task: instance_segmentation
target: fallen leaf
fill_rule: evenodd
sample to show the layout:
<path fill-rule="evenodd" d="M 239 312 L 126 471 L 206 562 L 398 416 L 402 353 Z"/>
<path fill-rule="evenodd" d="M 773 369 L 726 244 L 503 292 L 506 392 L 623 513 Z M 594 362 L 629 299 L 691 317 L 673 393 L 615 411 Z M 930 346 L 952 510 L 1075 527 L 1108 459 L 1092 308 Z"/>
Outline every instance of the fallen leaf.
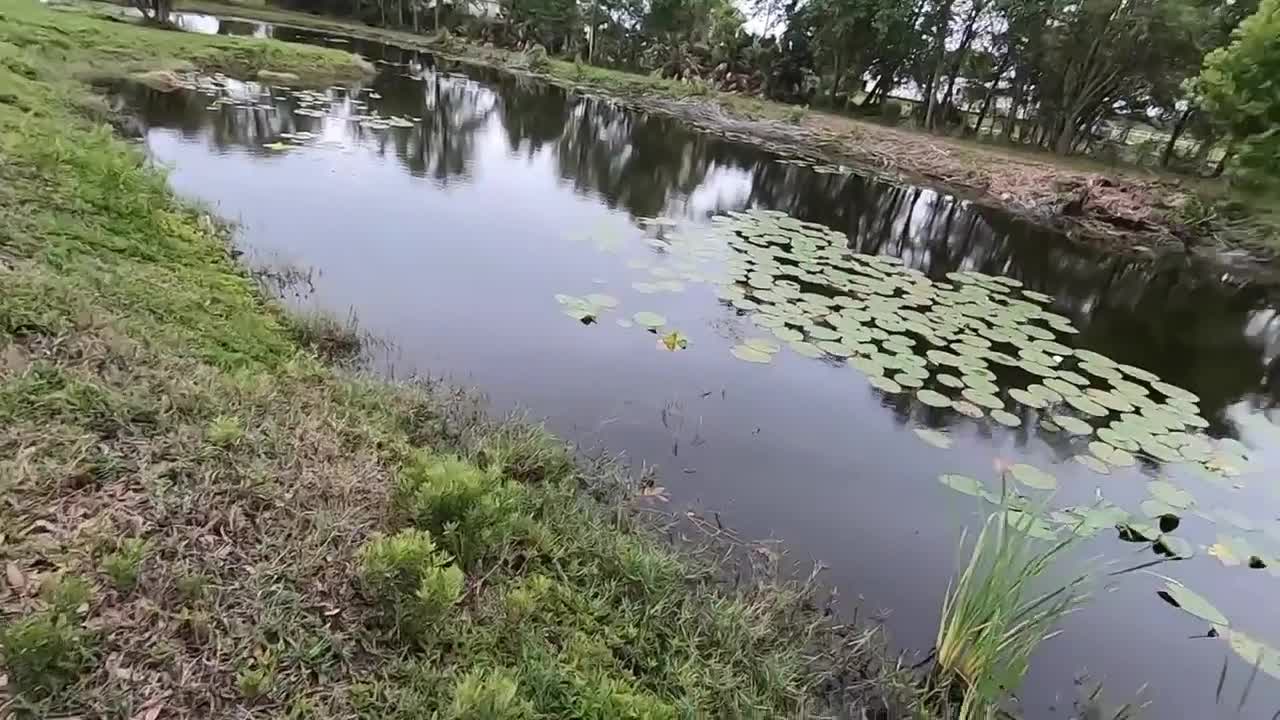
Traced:
<path fill-rule="evenodd" d="M 22 572 L 15 563 L 11 562 L 6 564 L 5 573 L 6 581 L 13 590 L 18 593 L 24 593 L 26 586 L 26 578 Z"/>

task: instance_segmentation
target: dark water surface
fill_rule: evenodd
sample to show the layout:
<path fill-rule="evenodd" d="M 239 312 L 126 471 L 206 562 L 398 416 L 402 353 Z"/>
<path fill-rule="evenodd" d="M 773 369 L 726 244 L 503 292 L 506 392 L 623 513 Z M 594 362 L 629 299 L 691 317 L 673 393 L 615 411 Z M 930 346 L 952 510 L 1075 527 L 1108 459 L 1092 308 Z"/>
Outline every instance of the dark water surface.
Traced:
<path fill-rule="evenodd" d="M 1082 331 L 1068 342 L 1149 370 L 1199 395 L 1211 436 L 1240 438 L 1250 450 L 1249 473 L 1216 485 L 1187 479 L 1205 516 L 1187 515 L 1179 532 L 1199 549 L 1194 558 L 1153 568 L 1206 596 L 1238 627 L 1271 646 L 1280 645 L 1274 600 L 1280 580 L 1269 570 L 1225 565 L 1205 549 L 1222 535 L 1245 535 L 1252 546 L 1280 558 L 1280 509 L 1271 468 L 1280 453 L 1280 431 L 1273 425 L 1278 341 L 1274 304 L 1264 290 L 1172 260 L 1157 266 L 1105 257 L 991 211 L 928 190 L 786 164 L 766 151 L 512 75 L 436 65 L 430 56 L 253 23 L 196 19 L 197 29 L 329 43 L 384 62 L 368 86 L 330 89 L 322 100 L 235 82 L 217 94 L 125 92 L 147 125 L 146 146 L 179 192 L 242 224 L 239 239 L 253 264 L 313 269 L 314 292 L 303 302 L 343 316 L 354 311 L 363 328 L 395 344 L 387 369 L 400 377 L 419 372 L 481 387 L 499 410 L 522 406 L 572 441 L 626 453 L 633 463 L 657 466 L 673 507 L 712 511 L 751 538 L 780 538 L 795 560 L 823 562 L 849 608 L 861 597 L 864 615 L 884 608 L 894 644 L 923 653 L 931 648 L 961 529 L 982 517 L 977 502 L 937 483 L 940 472 L 993 478 L 995 460 L 1031 463 L 1054 472 L 1061 486 L 1054 504 L 1087 504 L 1100 495 L 1137 514 L 1148 480 L 1183 471 L 1149 462 L 1102 477 L 1071 461 L 1080 442 L 1028 427 L 1012 429 L 924 406 L 907 395 L 882 395 L 842 362 L 807 358 L 784 349 L 769 366 L 743 363 L 728 352 L 741 338 L 769 334 L 716 295 L 715 284 L 690 281 L 682 292 L 640 293 L 631 284 L 690 272 L 641 219 L 664 216 L 696 231 L 715 214 L 750 208 L 774 209 L 848 233 L 851 250 L 893 256 L 937 280 L 958 269 L 1008 276 L 1054 298 L 1053 307 Z M 1198 638 L 1209 626 L 1158 599 L 1164 579 L 1137 572 L 1096 588 L 1094 600 L 1039 652 L 1024 690 L 1028 717 L 1068 717 L 1074 677 L 1085 672 L 1103 681 L 1112 700 L 1151 699 L 1150 718 L 1231 718 L 1250 671 L 1222 639 Z M 614 322 L 644 309 L 664 314 L 692 343 L 682 353 L 659 350 L 654 335 Z M 609 293 L 622 304 L 589 327 L 564 316 L 556 294 Z M 1131 564 L 1156 558 L 1146 546 L 1121 543 L 1106 531 L 1079 553 Z M 1280 707 L 1280 684 L 1261 674 L 1240 717 L 1271 717 Z M 949 451 L 925 445 L 910 428 L 947 427 L 956 443 Z M 1247 515 L 1251 532 L 1211 520 L 1218 507 Z M 352 119 L 366 111 L 353 97 L 405 128 Z M 1224 657 L 1231 661 L 1221 706 L 1214 696 Z"/>

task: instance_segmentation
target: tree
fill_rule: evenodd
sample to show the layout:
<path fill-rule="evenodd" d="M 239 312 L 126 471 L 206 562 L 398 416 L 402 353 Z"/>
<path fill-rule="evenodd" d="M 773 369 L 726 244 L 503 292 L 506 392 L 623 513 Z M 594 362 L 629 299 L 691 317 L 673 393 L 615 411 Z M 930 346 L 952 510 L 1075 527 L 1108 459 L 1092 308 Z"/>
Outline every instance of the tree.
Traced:
<path fill-rule="evenodd" d="M 1229 46 L 1214 51 L 1206 57 L 1203 69 L 1195 85 L 1204 108 L 1224 127 L 1235 150 L 1234 172 L 1249 182 L 1260 183 L 1267 179 L 1273 182 L 1280 173 L 1280 0 L 1262 0 L 1256 12 L 1241 23 Z"/>
<path fill-rule="evenodd" d="M 131 0 L 133 4 L 142 14 L 146 21 L 164 25 L 169 24 L 169 16 L 172 9 L 172 0 Z"/>

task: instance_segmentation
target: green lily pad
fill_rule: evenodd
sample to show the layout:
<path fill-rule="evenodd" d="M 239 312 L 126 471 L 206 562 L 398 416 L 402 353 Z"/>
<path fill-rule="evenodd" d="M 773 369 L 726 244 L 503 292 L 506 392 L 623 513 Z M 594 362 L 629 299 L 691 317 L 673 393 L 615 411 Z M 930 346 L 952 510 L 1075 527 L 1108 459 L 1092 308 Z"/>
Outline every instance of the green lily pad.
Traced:
<path fill-rule="evenodd" d="M 1034 383 L 1027 386 L 1026 390 L 1027 392 L 1044 400 L 1048 403 L 1055 403 L 1060 402 L 1064 399 L 1061 393 L 1051 389 L 1044 385 L 1038 383 Z"/>
<path fill-rule="evenodd" d="M 731 350 L 731 354 L 737 358 L 749 362 L 763 364 L 771 363 L 774 355 L 746 345 L 736 345 Z"/>
<path fill-rule="evenodd" d="M 617 298 L 610 295 L 599 293 L 585 295 L 585 299 L 590 303 L 599 307 L 610 309 L 616 308 L 620 303 Z"/>
<path fill-rule="evenodd" d="M 776 342 L 767 338 L 754 337 L 744 340 L 742 344 L 745 346 L 764 353 L 773 354 L 781 351 L 781 346 Z"/>
<path fill-rule="evenodd" d="M 794 352 L 800 355 L 810 358 L 819 358 L 823 356 L 823 351 L 815 345 L 804 341 L 793 341 L 788 344 Z"/>
<path fill-rule="evenodd" d="M 929 444 L 940 449 L 950 449 L 953 445 L 953 441 L 947 433 L 931 429 L 923 428 L 914 428 L 913 431 L 920 439 Z"/>
<path fill-rule="evenodd" d="M 1009 396 L 1015 401 L 1025 406 L 1036 409 L 1041 409 L 1045 408 L 1049 405 L 1049 401 L 1042 397 L 1031 393 L 1021 388 L 1014 388 L 1009 391 Z"/>
<path fill-rule="evenodd" d="M 1086 436 L 1093 432 L 1093 427 L 1086 422 L 1072 416 L 1062 415 L 1052 415 L 1054 422 L 1071 435 Z"/>
<path fill-rule="evenodd" d="M 1155 480 L 1147 483 L 1147 487 L 1152 497 L 1174 507 L 1184 509 L 1192 507 L 1195 502 L 1194 497 L 1188 492 L 1164 480 Z"/>
<path fill-rule="evenodd" d="M 1226 616 L 1217 609 L 1206 599 L 1179 583 L 1166 582 L 1165 591 L 1178 605 L 1181 609 L 1190 614 L 1218 626 L 1227 627 L 1231 624 Z M 1254 657 L 1250 662 L 1256 661 Z"/>
<path fill-rule="evenodd" d="M 961 393 L 963 397 L 975 405 L 989 409 L 999 409 L 1003 408 L 1003 403 L 999 398 L 994 395 L 976 390 L 972 388 L 966 388 Z"/>
<path fill-rule="evenodd" d="M 869 376 L 882 376 L 886 370 L 880 362 L 867 357 L 857 357 L 848 360 L 847 364 L 851 367 Z"/>
<path fill-rule="evenodd" d="M 664 316 L 657 313 L 646 311 L 642 311 L 634 314 L 632 317 L 636 324 L 646 328 L 653 329 L 660 328 L 666 324 L 667 320 Z"/>
<path fill-rule="evenodd" d="M 1124 364 L 1120 364 L 1116 367 L 1128 375 L 1148 383 L 1160 382 L 1160 377 L 1154 373 L 1132 365 Z"/>
<path fill-rule="evenodd" d="M 880 375 L 868 375 L 867 378 L 868 383 L 877 389 L 887 393 L 896 394 L 904 391 L 904 389 L 901 384 L 894 380 Z"/>
<path fill-rule="evenodd" d="M 1057 486 L 1057 481 L 1054 476 L 1033 466 L 1023 463 L 1018 463 L 1009 468 L 1010 474 L 1022 484 L 1033 489 L 1046 490 L 1054 490 Z"/>
<path fill-rule="evenodd" d="M 1229 644 L 1233 651 L 1251 668 L 1255 666 L 1261 671 L 1275 678 L 1280 678 L 1280 651 L 1255 639 L 1236 629 L 1223 627 L 1219 632 L 1227 635 Z"/>
<path fill-rule="evenodd" d="M 950 407 L 952 403 L 951 399 L 944 395 L 935 391 L 927 389 L 922 389 L 917 391 L 916 396 L 919 401 L 928 406 L 941 408 L 946 407 Z"/>
<path fill-rule="evenodd" d="M 783 341 L 788 343 L 795 342 L 799 342 L 803 340 L 803 335 L 800 331 L 784 326 L 772 329 L 774 336 Z"/>
<path fill-rule="evenodd" d="M 1156 550 L 1177 559 L 1188 559 L 1194 556 L 1195 552 L 1194 546 L 1185 539 L 1175 535 L 1164 534 L 1160 538 L 1154 545 Z"/>
<path fill-rule="evenodd" d="M 1101 417 L 1106 415 L 1110 412 L 1107 408 L 1083 395 L 1065 396 L 1065 402 L 1081 412 L 1096 417 Z"/>
<path fill-rule="evenodd" d="M 1136 464 L 1136 459 L 1127 451 L 1120 449 L 1100 440 L 1089 442 L 1089 450 L 1094 456 L 1110 465 L 1118 467 L 1129 467 Z"/>
<path fill-rule="evenodd" d="M 1197 395 L 1177 386 L 1161 381 L 1151 382 L 1151 387 L 1167 397 L 1174 398 L 1178 398 L 1193 403 L 1199 403 L 1200 399 Z"/>
<path fill-rule="evenodd" d="M 1088 455 L 1082 454 L 1074 456 L 1074 460 L 1095 473 L 1106 475 L 1110 474 L 1110 467 L 1104 462 L 1093 455 Z"/>
<path fill-rule="evenodd" d="M 923 387 L 924 380 L 916 375 L 908 372 L 901 372 L 893 377 L 898 383 L 904 387 L 914 389 Z"/>
<path fill-rule="evenodd" d="M 1168 516 L 1180 517 L 1185 510 L 1175 507 L 1161 500 L 1155 499 L 1148 499 L 1141 502 L 1139 506 L 1144 515 L 1154 518 Z"/>
<path fill-rule="evenodd" d="M 955 389 L 962 389 L 966 384 L 959 378 L 953 375 L 944 373 L 939 373 L 934 378 L 941 384 L 947 387 Z"/>
<path fill-rule="evenodd" d="M 980 481 L 968 476 L 956 474 L 943 474 L 938 478 L 941 483 L 959 492 L 976 497 L 986 497 L 988 493 L 986 489 Z"/>
<path fill-rule="evenodd" d="M 1013 428 L 1021 426 L 1022 422 L 1021 418 L 1014 414 L 1003 409 L 993 409 L 990 413 L 990 417 L 997 422 L 1007 427 Z"/>
<path fill-rule="evenodd" d="M 961 414 L 974 419 L 981 419 L 984 415 L 984 410 L 980 407 L 966 400 L 957 400 L 952 402 L 952 409 Z"/>

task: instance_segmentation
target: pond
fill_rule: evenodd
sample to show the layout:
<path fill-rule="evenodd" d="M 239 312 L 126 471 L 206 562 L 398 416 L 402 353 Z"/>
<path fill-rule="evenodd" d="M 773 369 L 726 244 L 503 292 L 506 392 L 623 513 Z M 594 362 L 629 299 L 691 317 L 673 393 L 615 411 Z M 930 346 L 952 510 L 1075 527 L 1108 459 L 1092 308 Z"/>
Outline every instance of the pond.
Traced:
<path fill-rule="evenodd" d="M 141 116 L 147 149 L 179 193 L 240 224 L 237 239 L 251 264 L 308 270 L 310 291 L 293 302 L 347 317 L 394 346 L 380 368 L 391 375 L 427 374 L 484 389 L 496 411 L 522 407 L 577 444 L 623 453 L 635 467 L 654 468 L 666 507 L 712 513 L 750 538 L 777 538 L 795 562 L 822 562 L 846 609 L 883 617 L 895 645 L 922 657 L 932 645 L 961 530 L 978 526 L 1000 486 L 996 466 L 1013 467 L 1017 492 L 1060 510 L 1039 532 L 1088 534 L 1077 561 L 1095 560 L 1103 576 L 1090 603 L 1038 652 L 1022 696 L 1027 717 L 1068 717 L 1077 677 L 1101 680 L 1112 702 L 1151 701 L 1148 717 L 1212 717 L 1235 710 L 1261 645 L 1280 647 L 1280 626 L 1267 601 L 1280 586 L 1280 508 L 1271 471 L 1280 455 L 1277 300 L 1264 288 L 1172 258 L 1157 262 L 1114 258 L 935 190 L 870 180 L 847 168 L 806 163 L 520 76 L 451 64 L 417 52 L 261 24 L 211 19 L 192 26 L 348 47 L 378 62 L 370 83 L 315 92 L 195 77 L 190 90 L 169 95 L 128 87 L 121 96 Z M 1270 718 L 1280 705 L 1277 659 L 1267 654 L 1241 716 Z M 1208 600 L 1204 608 L 1175 583 L 1181 610 L 1160 599 L 1174 581 Z M 1161 559 L 1160 550 L 1182 558 L 1111 578 L 1104 574 Z M 1118 522 L 1130 522 L 1146 542 L 1119 541 Z M 1153 545 L 1161 515 L 1179 527 Z"/>

